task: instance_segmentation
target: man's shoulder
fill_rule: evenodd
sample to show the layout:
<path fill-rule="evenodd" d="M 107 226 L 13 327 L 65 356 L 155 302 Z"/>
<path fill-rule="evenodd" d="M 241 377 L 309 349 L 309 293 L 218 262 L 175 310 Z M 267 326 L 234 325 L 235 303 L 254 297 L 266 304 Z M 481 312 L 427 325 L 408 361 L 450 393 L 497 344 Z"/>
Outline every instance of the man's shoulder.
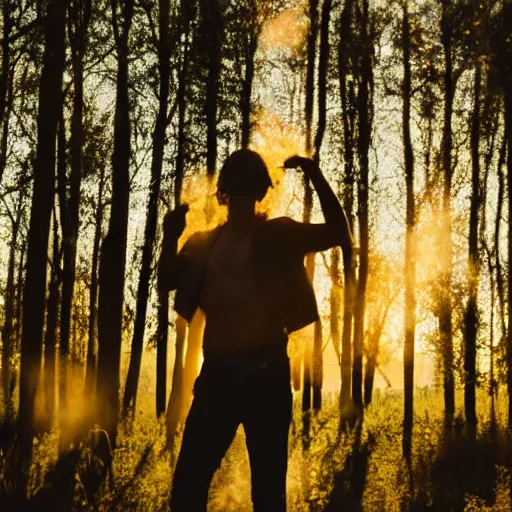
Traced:
<path fill-rule="evenodd" d="M 289 217 L 283 216 L 282 217 L 278 217 L 270 219 L 265 220 L 262 224 L 261 229 L 265 231 L 276 232 L 287 230 L 299 223 Z"/>
<path fill-rule="evenodd" d="M 266 220 L 262 223 L 259 229 L 260 237 L 269 242 L 269 243 L 274 242 L 277 244 L 289 244 L 293 238 L 297 227 L 300 223 L 288 217 L 282 216 Z"/>

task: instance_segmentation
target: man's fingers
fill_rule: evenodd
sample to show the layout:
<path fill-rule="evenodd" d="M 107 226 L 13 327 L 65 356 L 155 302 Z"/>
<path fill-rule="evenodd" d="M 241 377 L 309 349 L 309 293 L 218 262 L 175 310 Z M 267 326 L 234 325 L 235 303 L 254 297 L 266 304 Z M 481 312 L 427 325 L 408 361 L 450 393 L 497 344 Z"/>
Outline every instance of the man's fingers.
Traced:
<path fill-rule="evenodd" d="M 293 168 L 302 167 L 307 164 L 311 162 L 310 160 L 304 157 L 298 155 L 294 155 L 294 156 L 287 158 L 284 163 L 284 167 L 287 168 Z"/>
<path fill-rule="evenodd" d="M 295 168 L 301 166 L 301 157 L 294 155 L 294 156 L 287 158 L 284 163 L 284 167 L 287 168 Z"/>

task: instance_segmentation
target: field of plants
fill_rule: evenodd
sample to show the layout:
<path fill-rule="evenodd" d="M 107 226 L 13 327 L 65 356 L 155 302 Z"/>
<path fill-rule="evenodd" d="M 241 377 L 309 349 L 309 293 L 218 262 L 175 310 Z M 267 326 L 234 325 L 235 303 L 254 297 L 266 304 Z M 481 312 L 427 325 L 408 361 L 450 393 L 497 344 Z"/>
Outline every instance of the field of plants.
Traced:
<path fill-rule="evenodd" d="M 391 395 L 377 392 L 373 403 L 359 419 L 347 412 L 350 417 L 340 429 L 337 397 L 334 393 L 327 396 L 323 410 L 312 418 L 310 441 L 303 438 L 300 406 L 296 408 L 290 432 L 288 484 L 288 511 L 380 511 L 423 510 L 506 511 L 512 509 L 510 470 L 512 466 L 512 443 L 505 427 L 505 394 L 498 395 L 493 414 L 489 397 L 481 393 L 478 398 L 479 423 L 476 438 L 465 432 L 459 411 L 451 428 L 445 427 L 442 411 L 442 393 L 432 389 L 418 389 L 416 393 L 415 420 L 413 434 L 413 454 L 409 464 L 402 456 L 402 396 L 398 392 Z M 114 510 L 167 511 L 172 479 L 172 468 L 180 440 L 171 451 L 165 448 L 165 425 L 156 421 L 149 412 L 151 405 L 141 402 L 135 421 L 122 424 L 117 447 L 113 455 L 111 475 L 98 454 L 98 444 L 84 441 L 68 454 L 58 458 L 59 432 L 53 431 L 36 441 L 29 485 L 31 497 L 27 509 L 62 510 Z M 213 480 L 210 492 L 209 511 L 240 512 L 252 510 L 250 495 L 250 472 L 242 427 Z M 16 486 L 9 463 L 15 443 L 8 442 L 9 424 L 2 425 L 2 445 L 0 453 L 0 509 L 11 510 L 17 503 Z"/>

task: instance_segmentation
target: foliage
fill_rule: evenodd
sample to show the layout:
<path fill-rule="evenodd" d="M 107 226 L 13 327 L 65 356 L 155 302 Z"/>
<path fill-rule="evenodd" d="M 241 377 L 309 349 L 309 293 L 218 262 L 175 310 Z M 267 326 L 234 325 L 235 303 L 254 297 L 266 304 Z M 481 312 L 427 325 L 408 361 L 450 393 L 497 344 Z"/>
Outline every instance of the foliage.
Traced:
<path fill-rule="evenodd" d="M 340 426 L 337 411 L 337 394 L 328 395 L 321 412 L 312 421 L 310 448 L 305 453 L 302 446 L 301 407 L 295 407 L 289 442 L 288 508 L 295 511 L 348 510 L 375 511 L 423 510 L 508 511 L 512 503 L 509 491 L 512 466 L 512 445 L 505 428 L 505 395 L 497 401 L 493 421 L 488 397 L 481 392 L 478 398 L 479 430 L 475 440 L 469 439 L 460 419 L 451 432 L 445 430 L 442 413 L 442 396 L 434 390 L 418 390 L 416 400 L 412 461 L 410 467 L 401 456 L 401 435 L 402 397 L 378 394 L 364 415 L 362 423 Z M 74 460 L 69 454 L 58 458 L 58 432 L 54 431 L 38 439 L 30 475 L 30 503 L 45 503 L 57 494 L 66 495 L 65 485 L 71 486 L 72 510 L 167 510 L 172 478 L 172 466 L 176 459 L 178 442 L 172 452 L 165 449 L 165 426 L 141 411 L 132 422 L 121 424 L 118 446 L 113 455 L 113 479 L 98 480 L 94 477 L 106 470 L 93 440 L 98 431 L 93 431 L 78 445 Z M 241 428 L 211 484 L 209 511 L 252 511 L 250 497 L 250 471 L 243 430 Z M 10 458 L 5 442 L 9 434 L 3 426 L 0 456 L 0 505 L 12 502 L 16 489 L 7 486 Z M 59 464 L 67 470 L 59 472 Z"/>

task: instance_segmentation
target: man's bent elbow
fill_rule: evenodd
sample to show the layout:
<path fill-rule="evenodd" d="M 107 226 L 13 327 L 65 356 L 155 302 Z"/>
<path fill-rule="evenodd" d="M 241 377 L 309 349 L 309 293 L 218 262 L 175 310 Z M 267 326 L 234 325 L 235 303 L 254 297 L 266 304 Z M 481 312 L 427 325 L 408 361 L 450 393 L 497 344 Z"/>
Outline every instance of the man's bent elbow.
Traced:
<path fill-rule="evenodd" d="M 171 271 L 163 266 L 159 266 L 158 273 L 157 281 L 158 291 L 160 294 L 167 293 L 177 288 L 178 286 L 178 279 L 176 273 Z"/>

